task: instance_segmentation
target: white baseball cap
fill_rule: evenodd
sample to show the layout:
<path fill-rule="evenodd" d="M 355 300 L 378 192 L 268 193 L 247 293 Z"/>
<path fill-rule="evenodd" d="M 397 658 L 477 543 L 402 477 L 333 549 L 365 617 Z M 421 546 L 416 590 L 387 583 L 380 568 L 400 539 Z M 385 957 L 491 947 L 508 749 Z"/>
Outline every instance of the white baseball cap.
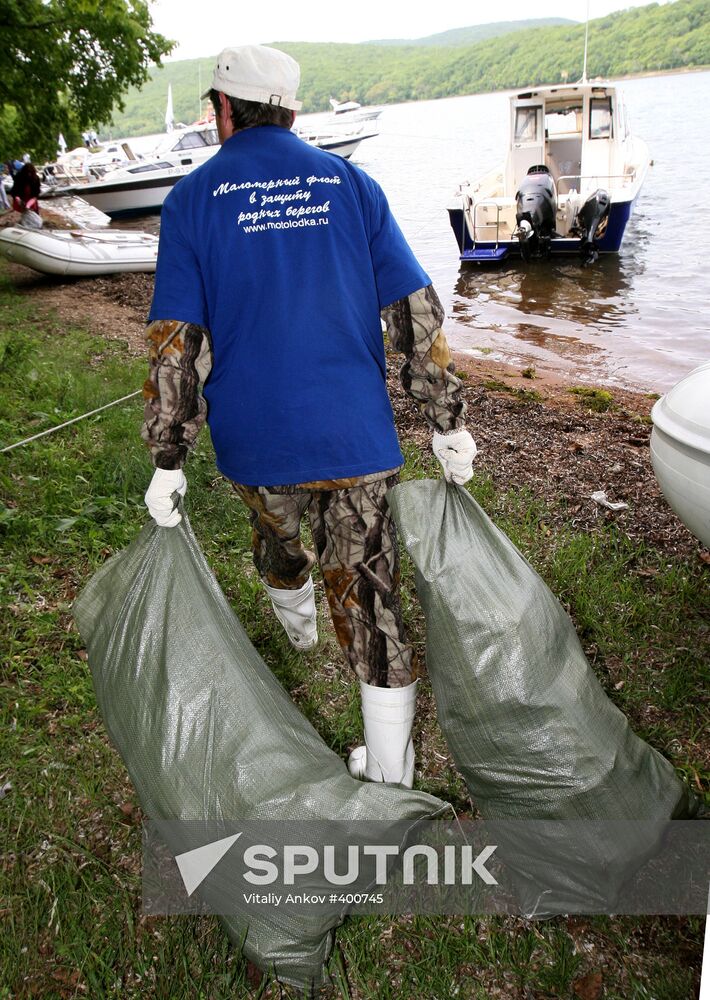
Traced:
<path fill-rule="evenodd" d="M 243 100 L 276 105 L 296 111 L 301 109 L 303 103 L 295 99 L 300 80 L 300 69 L 298 64 L 291 56 L 277 49 L 260 45 L 244 45 L 224 49 L 218 57 L 211 86 L 202 96 L 204 100 L 213 89 Z"/>

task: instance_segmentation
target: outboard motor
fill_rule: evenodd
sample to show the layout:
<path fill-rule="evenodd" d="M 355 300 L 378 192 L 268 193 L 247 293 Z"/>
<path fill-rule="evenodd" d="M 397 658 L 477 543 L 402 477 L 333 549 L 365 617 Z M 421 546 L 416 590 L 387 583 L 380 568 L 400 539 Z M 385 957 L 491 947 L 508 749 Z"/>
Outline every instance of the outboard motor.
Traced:
<path fill-rule="evenodd" d="M 595 239 L 604 235 L 608 219 L 610 204 L 610 195 L 605 189 L 598 189 L 589 196 L 578 213 L 574 228 L 581 238 L 580 252 L 582 257 L 582 267 L 595 262 L 598 258 L 598 251 L 594 243 Z"/>
<path fill-rule="evenodd" d="M 556 190 L 554 181 L 548 168 L 544 165 L 531 166 L 516 195 L 516 216 L 517 228 L 515 234 L 520 241 L 522 255 L 526 260 L 533 256 L 540 256 L 549 254 L 551 238 L 555 235 L 555 224 L 557 208 Z"/>

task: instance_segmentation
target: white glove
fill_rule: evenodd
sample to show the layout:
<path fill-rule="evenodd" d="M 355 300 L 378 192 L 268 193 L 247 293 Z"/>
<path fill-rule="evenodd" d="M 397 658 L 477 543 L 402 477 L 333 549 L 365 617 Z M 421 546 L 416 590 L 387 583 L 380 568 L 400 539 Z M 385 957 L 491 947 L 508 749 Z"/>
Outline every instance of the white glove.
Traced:
<path fill-rule="evenodd" d="M 164 527 L 174 527 L 182 520 L 181 515 L 173 505 L 172 494 L 176 491 L 183 497 L 187 490 L 187 483 L 182 469 L 172 470 L 167 470 L 156 468 L 144 499 L 149 512 L 159 526 Z"/>
<path fill-rule="evenodd" d="M 441 464 L 447 481 L 462 485 L 472 478 L 473 472 L 472 464 L 477 452 L 477 447 L 470 433 L 465 428 L 444 434 L 437 431 L 433 434 L 432 446 L 433 452 Z"/>

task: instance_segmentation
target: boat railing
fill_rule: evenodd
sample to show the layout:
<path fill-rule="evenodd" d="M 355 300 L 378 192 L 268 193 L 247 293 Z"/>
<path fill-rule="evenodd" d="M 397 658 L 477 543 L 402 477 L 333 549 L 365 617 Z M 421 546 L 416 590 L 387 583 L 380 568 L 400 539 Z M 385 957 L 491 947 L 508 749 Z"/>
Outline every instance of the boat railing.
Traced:
<path fill-rule="evenodd" d="M 474 246 L 478 239 L 478 230 L 489 229 L 495 228 L 495 243 L 497 248 L 499 243 L 500 219 L 501 212 L 503 207 L 497 199 L 493 198 L 489 198 L 476 201 L 470 198 L 470 204 L 472 223 L 472 238 Z M 496 217 L 495 221 L 478 223 L 478 209 L 491 206 L 496 209 Z M 490 242 L 490 238 L 486 237 L 486 242 Z"/>
<path fill-rule="evenodd" d="M 558 193 L 569 193 L 572 187 L 575 186 L 581 191 L 582 183 L 599 186 L 610 186 L 609 181 L 621 181 L 622 185 L 633 184 L 636 179 L 636 169 L 634 168 L 627 173 L 611 175 L 561 175 L 556 181 Z M 562 182 L 566 182 L 568 187 L 566 192 L 560 191 L 560 186 Z"/>

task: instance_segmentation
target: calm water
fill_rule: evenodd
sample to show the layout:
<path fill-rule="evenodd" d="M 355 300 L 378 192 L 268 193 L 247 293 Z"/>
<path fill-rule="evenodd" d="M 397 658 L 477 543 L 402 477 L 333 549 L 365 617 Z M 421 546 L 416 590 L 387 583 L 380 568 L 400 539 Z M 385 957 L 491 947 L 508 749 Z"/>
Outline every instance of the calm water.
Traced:
<path fill-rule="evenodd" d="M 547 365 L 581 379 L 665 390 L 692 368 L 710 357 L 710 212 L 710 145 L 707 138 L 707 103 L 710 96 L 710 72 L 629 80 L 621 83 L 635 133 L 647 140 L 653 160 L 618 258 L 604 258 L 584 271 L 576 261 L 515 263 L 489 268 L 460 264 L 446 209 L 460 180 L 480 175 L 502 161 L 507 143 L 508 95 L 500 94 L 454 98 L 386 107 L 380 121 L 380 135 L 363 143 L 353 159 L 383 185 L 401 227 L 432 280 L 447 311 L 446 333 L 453 347 L 522 365 Z"/>
<path fill-rule="evenodd" d="M 710 145 L 707 138 L 707 104 L 710 93 L 710 73 L 694 73 L 621 82 L 635 132 L 647 141 L 653 161 L 619 255 L 583 270 L 576 261 L 517 263 L 487 269 L 460 264 L 445 209 L 459 180 L 477 176 L 501 161 L 507 141 L 507 95 L 495 94 L 388 107 L 381 119 L 381 136 L 364 143 L 356 155 L 358 163 L 374 175 L 384 187 L 405 233 L 431 276 L 447 311 L 449 341 L 460 349 L 493 348 L 490 356 L 521 363 L 545 362 L 584 379 L 634 384 L 665 390 L 690 369 L 710 357 L 710 225 L 705 223 L 710 187 Z"/>

